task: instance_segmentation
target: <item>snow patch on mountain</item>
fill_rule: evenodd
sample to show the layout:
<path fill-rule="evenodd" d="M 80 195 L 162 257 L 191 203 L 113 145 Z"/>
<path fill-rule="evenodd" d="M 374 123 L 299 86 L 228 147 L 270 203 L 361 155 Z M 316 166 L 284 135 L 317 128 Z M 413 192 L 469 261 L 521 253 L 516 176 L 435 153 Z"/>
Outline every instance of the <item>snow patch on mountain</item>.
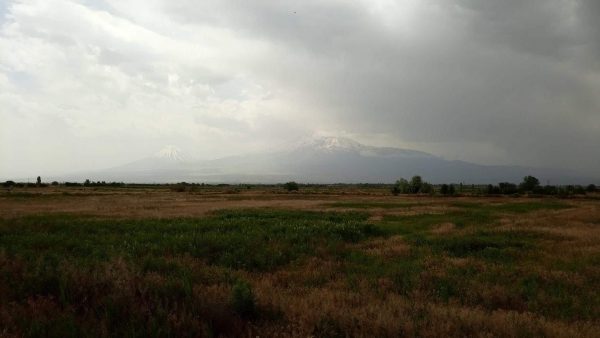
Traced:
<path fill-rule="evenodd" d="M 295 146 L 293 150 L 298 151 L 316 151 L 316 152 L 333 154 L 334 153 L 354 153 L 358 155 L 369 157 L 396 157 L 419 158 L 433 158 L 436 156 L 424 152 L 399 148 L 385 147 L 377 147 L 365 145 L 351 139 L 343 137 L 335 137 L 330 136 L 326 137 L 316 137 L 306 140 L 300 142 Z"/>
<path fill-rule="evenodd" d="M 153 157 L 159 159 L 168 160 L 172 161 L 183 162 L 187 160 L 187 158 L 180 148 L 177 147 L 172 145 L 167 145 L 159 151 L 154 154 Z"/>

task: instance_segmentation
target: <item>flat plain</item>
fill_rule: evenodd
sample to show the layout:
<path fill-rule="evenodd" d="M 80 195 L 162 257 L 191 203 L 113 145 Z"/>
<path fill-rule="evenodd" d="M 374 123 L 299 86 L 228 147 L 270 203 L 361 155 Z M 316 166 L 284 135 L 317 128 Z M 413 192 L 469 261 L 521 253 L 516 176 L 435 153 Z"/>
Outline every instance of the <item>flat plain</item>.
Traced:
<path fill-rule="evenodd" d="M 201 337 L 236 336 L 395 337 L 400 336 L 597 337 L 600 329 L 600 196 L 563 199 L 554 198 L 465 196 L 455 197 L 390 195 L 388 187 L 348 186 L 311 186 L 291 194 L 276 186 L 204 186 L 180 191 L 164 186 L 130 188 L 84 187 L 21 188 L 0 193 L 0 337 L 40 336 L 57 337 L 112 336 L 135 337 Z"/>

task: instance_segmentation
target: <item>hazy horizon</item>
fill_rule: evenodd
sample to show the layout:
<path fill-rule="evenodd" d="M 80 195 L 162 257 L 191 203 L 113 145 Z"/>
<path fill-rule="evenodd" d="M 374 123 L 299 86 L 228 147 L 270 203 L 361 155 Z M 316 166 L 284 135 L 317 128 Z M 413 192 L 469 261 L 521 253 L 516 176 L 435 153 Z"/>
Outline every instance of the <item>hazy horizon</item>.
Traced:
<path fill-rule="evenodd" d="M 343 136 L 368 145 L 420 150 L 446 159 L 489 165 L 509 165 L 570 170 L 587 177 L 600 179 L 600 2 L 593 0 L 476 1 L 472 0 L 336 1 L 277 2 L 136 0 L 132 1 L 102 0 L 0 1 L 0 179 L 56 175 L 114 167 L 149 156 L 170 144 L 197 158 L 208 159 L 273 150 L 309 136 Z"/>

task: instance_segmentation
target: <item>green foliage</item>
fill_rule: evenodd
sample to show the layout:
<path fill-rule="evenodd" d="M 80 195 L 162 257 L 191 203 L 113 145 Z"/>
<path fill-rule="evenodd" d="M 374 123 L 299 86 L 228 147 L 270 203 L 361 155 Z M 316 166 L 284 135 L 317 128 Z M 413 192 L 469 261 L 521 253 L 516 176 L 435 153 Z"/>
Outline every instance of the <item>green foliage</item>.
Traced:
<path fill-rule="evenodd" d="M 421 192 L 423 184 L 423 180 L 422 180 L 421 176 L 416 175 L 411 178 L 410 185 L 410 192 L 415 194 Z"/>
<path fill-rule="evenodd" d="M 414 194 L 421 193 L 432 194 L 434 191 L 433 186 L 427 182 L 424 182 L 421 177 L 417 175 L 412 177 L 410 182 L 403 178 L 398 179 L 392 188 L 391 192 L 395 195 L 402 194 Z"/>
<path fill-rule="evenodd" d="M 520 187 L 520 189 L 527 192 L 531 192 L 535 190 L 540 184 L 538 179 L 532 176 L 528 176 L 524 177 L 522 182 L 519 187 Z"/>
<path fill-rule="evenodd" d="M 455 189 L 453 184 L 447 185 L 449 184 L 442 184 L 440 188 L 440 193 L 443 195 L 454 195 L 455 193 Z"/>
<path fill-rule="evenodd" d="M 232 292 L 231 300 L 233 308 L 240 316 L 248 318 L 256 315 L 256 303 L 254 294 L 250 285 L 247 281 L 239 280 L 233 285 Z"/>
<path fill-rule="evenodd" d="M 433 194 L 434 192 L 434 190 L 433 185 L 427 182 L 424 182 L 422 185 L 420 192 L 424 194 Z"/>
<path fill-rule="evenodd" d="M 298 183 L 294 182 L 295 181 L 291 181 L 284 184 L 284 189 L 291 192 L 292 191 L 297 191 L 299 190 L 299 186 Z"/>
<path fill-rule="evenodd" d="M 403 178 L 398 179 L 392 189 L 392 193 L 395 195 L 401 194 L 405 194 L 410 193 L 410 186 L 407 180 Z"/>

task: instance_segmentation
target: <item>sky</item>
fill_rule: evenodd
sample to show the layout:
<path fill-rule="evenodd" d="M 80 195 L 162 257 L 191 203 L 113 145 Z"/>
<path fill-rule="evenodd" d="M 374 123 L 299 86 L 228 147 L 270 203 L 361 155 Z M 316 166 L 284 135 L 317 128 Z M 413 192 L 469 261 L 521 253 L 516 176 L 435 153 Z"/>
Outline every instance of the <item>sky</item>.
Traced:
<path fill-rule="evenodd" d="M 348 137 L 365 144 L 422 150 L 449 159 L 485 164 L 506 164 L 569 169 L 600 178 L 600 0 L 333 0 L 274 1 L 118 0 L 0 0 L 0 179 L 64 173 L 110 167 L 147 156 L 167 145 L 176 145 L 192 156 L 206 159 L 268 150 L 301 138 L 324 135 Z"/>

